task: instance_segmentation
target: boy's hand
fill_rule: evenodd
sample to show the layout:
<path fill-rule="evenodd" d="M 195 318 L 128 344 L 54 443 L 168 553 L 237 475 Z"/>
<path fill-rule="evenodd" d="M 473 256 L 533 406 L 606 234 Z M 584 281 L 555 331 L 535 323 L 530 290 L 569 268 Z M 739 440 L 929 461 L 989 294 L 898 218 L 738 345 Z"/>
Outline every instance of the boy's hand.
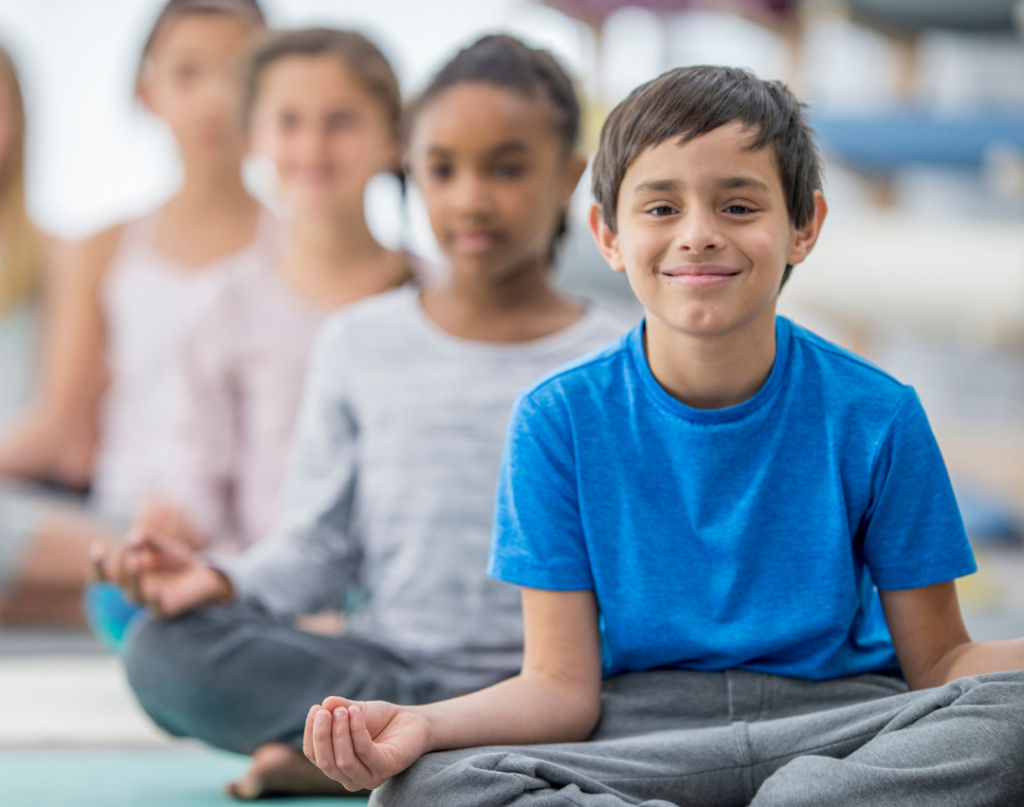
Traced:
<path fill-rule="evenodd" d="M 426 719 L 411 709 L 380 701 L 356 702 L 337 697 L 329 697 L 323 704 L 312 707 L 307 717 L 303 749 L 306 756 L 329 777 L 339 782 L 350 792 L 377 788 L 388 779 L 406 769 L 429 749 L 429 732 Z"/>
<path fill-rule="evenodd" d="M 200 561 L 191 547 L 176 539 L 141 530 L 134 530 L 123 547 L 114 549 L 102 544 L 96 544 L 90 550 L 97 577 L 120 585 L 133 601 L 150 606 L 158 616 L 173 617 L 199 606 L 213 602 L 230 600 L 232 594 L 230 583 L 218 572 Z"/>

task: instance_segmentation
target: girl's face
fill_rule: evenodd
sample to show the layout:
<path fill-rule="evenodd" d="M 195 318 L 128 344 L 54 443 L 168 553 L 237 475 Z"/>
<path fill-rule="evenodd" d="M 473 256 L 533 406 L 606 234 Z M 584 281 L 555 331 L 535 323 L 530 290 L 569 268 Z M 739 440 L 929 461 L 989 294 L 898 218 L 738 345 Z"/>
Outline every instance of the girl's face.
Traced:
<path fill-rule="evenodd" d="M 256 31 L 252 25 L 232 15 L 217 13 L 187 14 L 170 23 L 157 39 L 145 64 L 139 85 L 140 96 L 149 109 L 168 123 L 187 158 L 213 158 L 234 157 L 242 152 L 242 133 L 240 124 L 240 90 L 237 78 L 238 63 Z"/>
<path fill-rule="evenodd" d="M 511 278 L 526 268 L 547 264 L 554 235 L 585 165 L 581 159 L 567 158 L 565 145 L 556 128 L 551 102 L 540 92 L 535 99 L 513 90 L 478 82 L 453 85 L 420 111 L 413 130 L 409 155 L 411 172 L 424 197 L 434 232 L 443 251 L 449 256 L 455 274 L 474 275 L 496 282 Z"/>
<path fill-rule="evenodd" d="M 286 203 L 297 213 L 362 211 L 365 186 L 374 175 L 397 167 L 400 153 L 398 138 L 382 104 L 338 57 L 331 55 L 283 57 L 268 66 L 261 77 L 250 130 L 252 149 L 272 160 L 276 168 L 280 191 Z"/>

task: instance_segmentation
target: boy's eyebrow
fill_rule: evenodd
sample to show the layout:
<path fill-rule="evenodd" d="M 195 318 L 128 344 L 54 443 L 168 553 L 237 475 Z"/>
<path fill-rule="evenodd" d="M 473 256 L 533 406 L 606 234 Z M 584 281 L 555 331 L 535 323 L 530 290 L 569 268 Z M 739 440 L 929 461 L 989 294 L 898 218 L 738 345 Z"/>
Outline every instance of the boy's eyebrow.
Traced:
<path fill-rule="evenodd" d="M 716 184 L 719 188 L 726 189 L 732 189 L 755 188 L 766 191 L 770 190 L 764 182 L 749 176 L 737 176 L 719 180 Z"/>
<path fill-rule="evenodd" d="M 633 191 L 637 195 L 648 192 L 677 192 L 682 189 L 684 183 L 674 179 L 663 179 L 659 180 L 651 180 L 640 183 Z M 768 191 L 768 186 L 763 182 L 750 176 L 737 176 L 719 180 L 714 183 L 718 188 L 732 190 L 732 189 L 755 188 Z"/>
<path fill-rule="evenodd" d="M 649 180 L 641 183 L 632 191 L 637 195 L 648 192 L 676 192 L 682 189 L 683 183 L 673 179 L 665 179 L 661 180 Z"/>

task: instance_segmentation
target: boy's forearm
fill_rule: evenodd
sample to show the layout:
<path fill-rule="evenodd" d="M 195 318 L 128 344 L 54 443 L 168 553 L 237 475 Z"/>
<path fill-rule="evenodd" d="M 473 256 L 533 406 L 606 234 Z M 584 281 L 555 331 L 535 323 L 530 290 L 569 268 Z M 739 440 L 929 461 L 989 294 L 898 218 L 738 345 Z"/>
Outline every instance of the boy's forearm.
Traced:
<path fill-rule="evenodd" d="M 429 727 L 429 751 L 493 745 L 512 745 L 583 741 L 589 737 L 600 715 L 600 693 L 542 677 L 522 674 L 483 690 L 454 699 L 410 709 L 424 716 Z"/>
<path fill-rule="evenodd" d="M 927 681 L 921 683 L 925 686 L 939 686 L 959 678 L 998 672 L 1024 669 L 1024 638 L 1014 640 L 979 642 L 966 642 L 949 649 L 932 669 Z"/>

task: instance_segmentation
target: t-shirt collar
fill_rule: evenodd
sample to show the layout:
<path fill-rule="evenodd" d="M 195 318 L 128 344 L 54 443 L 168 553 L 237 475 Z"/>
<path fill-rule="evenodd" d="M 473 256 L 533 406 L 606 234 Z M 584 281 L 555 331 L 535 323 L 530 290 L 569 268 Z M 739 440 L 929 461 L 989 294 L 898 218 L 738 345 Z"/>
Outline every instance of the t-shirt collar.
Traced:
<path fill-rule="evenodd" d="M 657 404 L 674 415 L 695 423 L 724 423 L 740 420 L 760 409 L 775 397 L 787 368 L 789 361 L 791 341 L 791 324 L 784 317 L 776 316 L 776 356 L 769 376 L 761 388 L 749 399 L 735 406 L 715 410 L 697 409 L 682 402 L 670 395 L 655 379 L 650 369 L 646 356 L 643 337 L 647 319 L 643 320 L 627 336 L 630 355 L 645 390 L 653 397 Z"/>

